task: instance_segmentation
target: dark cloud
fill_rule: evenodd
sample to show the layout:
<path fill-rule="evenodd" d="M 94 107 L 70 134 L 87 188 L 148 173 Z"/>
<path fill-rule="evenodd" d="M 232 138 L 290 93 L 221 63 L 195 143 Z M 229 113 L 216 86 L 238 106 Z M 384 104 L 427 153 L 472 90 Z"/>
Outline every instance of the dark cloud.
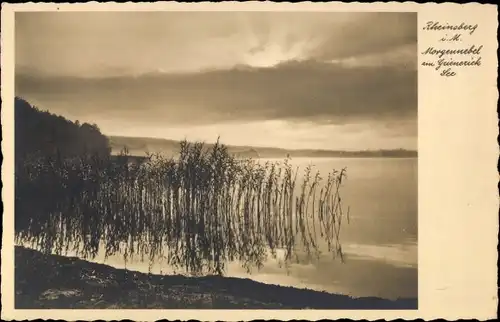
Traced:
<path fill-rule="evenodd" d="M 273 120 L 303 120 L 321 123 L 332 123 L 387 118 L 416 118 L 417 106 L 417 72 L 413 69 L 383 66 L 352 68 L 310 61 L 299 63 L 286 63 L 273 68 L 254 68 L 244 67 L 187 74 L 153 74 L 136 77 L 120 77 L 100 79 L 64 78 L 44 78 L 19 75 L 16 79 L 16 95 L 32 98 L 49 108 L 64 114 L 79 115 L 92 115 L 95 119 L 104 118 L 130 119 L 137 122 L 175 124 L 207 124 L 219 122 Z"/>

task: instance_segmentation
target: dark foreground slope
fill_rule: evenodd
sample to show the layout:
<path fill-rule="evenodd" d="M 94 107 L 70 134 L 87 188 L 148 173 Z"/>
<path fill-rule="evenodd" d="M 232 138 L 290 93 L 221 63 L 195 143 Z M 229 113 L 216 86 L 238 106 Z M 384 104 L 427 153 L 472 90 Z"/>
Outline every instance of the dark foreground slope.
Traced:
<path fill-rule="evenodd" d="M 347 296 L 266 284 L 244 279 L 213 276 L 196 278 L 180 276 L 166 276 L 147 274 L 119 269 L 74 258 L 43 254 L 37 251 L 21 247 L 15 247 L 15 282 L 16 294 L 15 305 L 17 309 L 43 308 L 108 309 L 128 308 L 141 309 L 281 309 L 417 309 L 417 300 L 405 300 L 391 301 L 375 298 L 351 298 Z"/>

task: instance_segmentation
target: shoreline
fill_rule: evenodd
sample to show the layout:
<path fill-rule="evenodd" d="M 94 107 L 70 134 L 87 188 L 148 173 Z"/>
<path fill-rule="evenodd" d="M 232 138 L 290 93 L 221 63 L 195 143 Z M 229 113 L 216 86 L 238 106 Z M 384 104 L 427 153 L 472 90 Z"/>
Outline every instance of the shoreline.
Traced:
<path fill-rule="evenodd" d="M 38 251 L 15 245 L 15 309 L 173 309 L 341 309 L 356 310 L 375 309 L 410 310 L 419 308 L 417 299 L 401 299 L 393 301 L 375 297 L 352 298 L 352 297 L 305 289 L 267 284 L 248 279 L 216 276 L 188 277 L 181 275 L 156 275 L 116 268 L 103 264 L 92 263 L 78 258 L 44 254 Z"/>

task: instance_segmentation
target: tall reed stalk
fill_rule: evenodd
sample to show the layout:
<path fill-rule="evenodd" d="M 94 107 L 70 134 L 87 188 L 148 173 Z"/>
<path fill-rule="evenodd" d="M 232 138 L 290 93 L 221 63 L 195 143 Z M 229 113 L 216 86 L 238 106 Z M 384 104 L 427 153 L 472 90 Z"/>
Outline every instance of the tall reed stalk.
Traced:
<path fill-rule="evenodd" d="M 347 216 L 341 203 L 340 190 L 345 174 L 345 169 L 329 173 L 326 180 L 307 166 L 301 182 L 297 182 L 299 168 L 293 169 L 289 161 L 261 163 L 250 159 L 238 159 L 231 155 L 225 146 L 218 143 L 208 149 L 201 143 L 192 144 L 185 141 L 180 144 L 179 158 L 165 158 L 159 155 L 149 155 L 145 162 L 138 165 L 129 163 L 126 153 L 115 159 L 92 156 L 70 159 L 42 157 L 24 162 L 16 171 L 16 239 L 18 243 L 26 243 L 45 252 L 63 253 L 72 250 L 85 259 L 95 257 L 102 246 L 105 250 L 105 256 L 120 254 L 126 259 L 137 256 L 152 263 L 166 255 L 168 264 L 195 274 L 207 273 L 224 274 L 228 262 L 238 260 L 246 268 L 261 267 L 269 256 L 276 258 L 277 249 L 284 250 L 287 263 L 301 252 L 318 256 L 322 239 L 333 255 L 342 255 L 339 236 L 343 216 Z"/>

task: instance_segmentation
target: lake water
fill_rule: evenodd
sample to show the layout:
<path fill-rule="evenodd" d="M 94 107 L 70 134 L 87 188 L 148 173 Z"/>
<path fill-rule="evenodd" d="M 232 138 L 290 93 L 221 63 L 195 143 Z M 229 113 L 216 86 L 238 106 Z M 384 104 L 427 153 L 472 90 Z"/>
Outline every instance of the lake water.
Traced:
<path fill-rule="evenodd" d="M 289 271 L 279 267 L 275 261 L 271 261 L 261 270 L 249 276 L 243 273 L 236 265 L 230 266 L 229 276 L 248 277 L 262 282 L 314 289 L 357 296 L 376 296 L 393 299 L 400 297 L 417 297 L 418 287 L 417 258 L 418 200 L 417 192 L 418 182 L 417 168 L 418 158 L 355 158 L 319 159 L 295 159 L 292 163 L 302 168 L 312 163 L 318 171 L 325 174 L 332 170 L 347 167 L 347 179 L 341 193 L 344 204 L 350 207 L 350 224 L 343 223 L 340 237 L 343 249 L 347 256 L 344 263 L 327 255 L 321 256 L 320 260 L 314 263 L 305 262 L 292 265 Z"/>
<path fill-rule="evenodd" d="M 279 260 L 269 259 L 260 270 L 254 270 L 249 275 L 238 262 L 228 264 L 227 276 L 249 278 L 260 282 L 305 288 L 355 296 L 374 296 L 392 299 L 400 297 L 417 297 L 418 286 L 417 279 L 417 229 L 418 225 L 417 158 L 316 158 L 314 159 L 292 159 L 292 165 L 300 167 L 299 174 L 310 163 L 324 175 L 335 169 L 347 168 L 347 179 L 341 189 L 341 194 L 344 205 L 350 207 L 350 222 L 343 221 L 340 238 L 346 261 L 342 263 L 327 252 L 323 253 L 318 260 L 311 261 L 304 258 L 286 268 L 281 265 Z M 92 261 L 117 267 L 146 272 L 170 274 L 175 272 L 163 263 L 156 263 L 150 268 L 149 263 L 136 260 L 125 263 L 122 256 L 114 255 L 105 260 L 102 254 Z"/>

